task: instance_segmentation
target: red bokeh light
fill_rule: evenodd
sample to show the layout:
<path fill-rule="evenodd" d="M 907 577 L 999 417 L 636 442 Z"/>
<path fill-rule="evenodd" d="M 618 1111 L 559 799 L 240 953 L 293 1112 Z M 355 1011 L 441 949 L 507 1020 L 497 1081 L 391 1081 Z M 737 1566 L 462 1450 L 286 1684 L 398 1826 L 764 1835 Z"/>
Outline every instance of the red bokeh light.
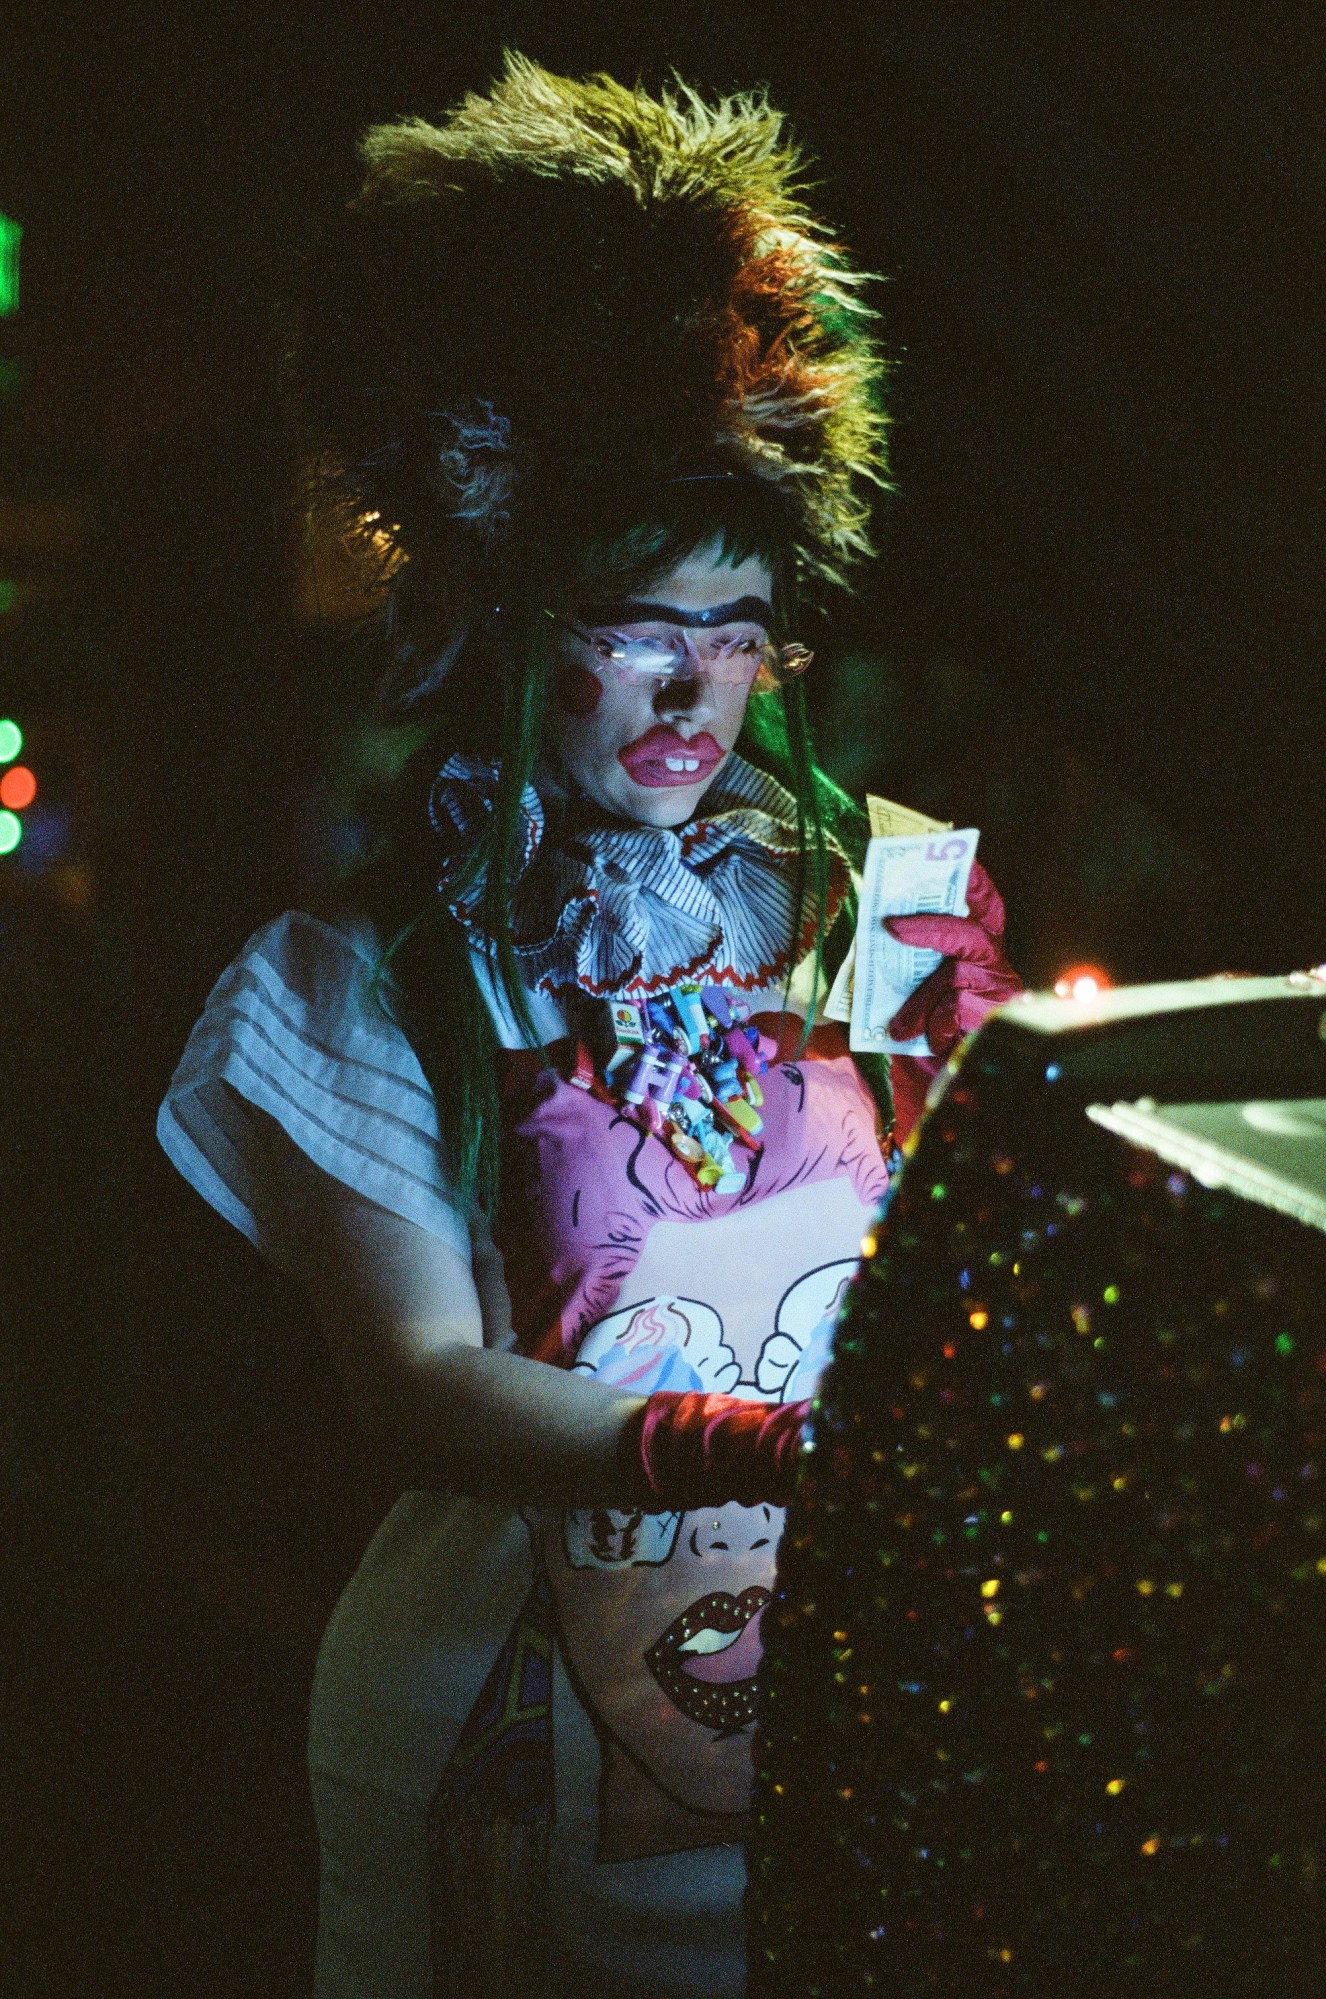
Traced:
<path fill-rule="evenodd" d="M 1111 988 L 1114 982 L 1108 973 L 1099 967 L 1087 963 L 1069 967 L 1057 977 L 1054 983 L 1054 993 L 1061 998 L 1071 998 L 1083 1001 L 1094 999 L 1098 994 Z"/>
<path fill-rule="evenodd" d="M 14 765 L 0 776 L 0 806 L 12 811 L 21 811 L 32 803 L 37 793 L 37 781 L 32 771 L 24 765 Z"/>

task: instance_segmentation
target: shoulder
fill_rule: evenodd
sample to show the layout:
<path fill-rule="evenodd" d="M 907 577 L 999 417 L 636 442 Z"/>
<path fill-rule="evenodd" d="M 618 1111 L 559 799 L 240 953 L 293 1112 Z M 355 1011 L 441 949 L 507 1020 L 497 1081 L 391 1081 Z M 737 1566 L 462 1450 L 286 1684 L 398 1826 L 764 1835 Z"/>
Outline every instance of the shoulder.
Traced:
<path fill-rule="evenodd" d="M 254 934 L 229 970 L 244 973 L 252 957 L 276 975 L 288 993 L 298 996 L 313 1014 L 343 1031 L 397 1032 L 395 1006 L 399 990 L 391 965 L 389 943 L 376 920 L 358 908 L 343 908 L 321 915 L 292 910 Z M 525 1041 L 492 962 L 481 949 L 471 945 L 468 958 L 478 989 L 488 1009 L 499 1046 L 509 1049 L 524 1048 Z M 551 1042 L 568 1032 L 565 1014 L 552 997 L 527 985 L 524 999 L 542 1041 Z"/>
<path fill-rule="evenodd" d="M 347 988 L 374 982 L 384 952 L 375 923 L 367 916 L 346 911 L 331 917 L 293 908 L 260 926 L 247 940 L 218 980 L 218 987 L 253 976 L 275 975 L 288 988 L 310 996 L 335 996 Z"/>
<path fill-rule="evenodd" d="M 394 987 L 380 935 L 370 918 L 347 913 L 332 918 L 292 909 L 266 923 L 249 937 L 213 985 L 199 1026 L 265 1022 L 270 1030 L 282 1025 L 305 1034 L 311 1041 L 351 1052 L 361 1042 L 405 1044 L 393 1004 Z"/>
<path fill-rule="evenodd" d="M 432 1098 L 415 1049 L 397 1017 L 394 988 L 377 929 L 368 918 L 348 913 L 329 918 L 291 909 L 263 926 L 249 938 L 216 982 L 191 1037 L 182 1068 L 188 1071 L 191 1056 L 209 1068 L 221 1059 L 241 1070 L 259 1073 L 291 1090 L 291 1070 L 299 1070 L 301 1095 L 311 1088 L 333 1090 L 338 1097 L 379 1104 L 400 1116 L 406 1099 Z M 421 1109 L 416 1114 L 432 1125 Z"/>
<path fill-rule="evenodd" d="M 332 920 L 294 909 L 255 931 L 216 981 L 173 1077 L 157 1122 L 161 1143 L 184 1175 L 256 1242 L 264 1236 L 262 1162 L 268 1131 L 260 1112 L 314 1165 L 382 1208 L 463 1243 L 441 1159 L 436 1103 L 415 1050 L 392 1013 L 390 987 L 381 970 L 381 941 L 371 923 L 342 915 Z"/>

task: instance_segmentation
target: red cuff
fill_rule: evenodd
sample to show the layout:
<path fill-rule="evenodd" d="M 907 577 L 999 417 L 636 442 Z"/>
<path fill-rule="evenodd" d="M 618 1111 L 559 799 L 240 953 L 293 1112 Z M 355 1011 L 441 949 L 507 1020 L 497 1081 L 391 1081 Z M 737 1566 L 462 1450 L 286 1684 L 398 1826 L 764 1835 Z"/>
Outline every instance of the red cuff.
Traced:
<path fill-rule="evenodd" d="M 792 1493 L 802 1433 L 810 1403 L 774 1404 L 718 1394 L 658 1391 L 649 1397 L 628 1433 L 627 1450 L 633 1446 L 658 1510 L 679 1510 L 730 1503 L 786 1505 Z"/>

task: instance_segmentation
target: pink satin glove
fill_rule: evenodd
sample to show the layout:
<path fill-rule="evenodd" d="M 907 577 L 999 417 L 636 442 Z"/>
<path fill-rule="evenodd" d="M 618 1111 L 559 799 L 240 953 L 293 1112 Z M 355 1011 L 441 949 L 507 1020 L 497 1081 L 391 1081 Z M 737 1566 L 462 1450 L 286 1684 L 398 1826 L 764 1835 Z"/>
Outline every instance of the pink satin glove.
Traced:
<path fill-rule="evenodd" d="M 786 1505 L 791 1495 L 803 1427 L 811 1402 L 773 1404 L 714 1393 L 658 1391 L 649 1396 L 622 1438 L 628 1461 L 634 1459 L 643 1473 L 653 1506 L 664 1512 L 733 1503 Z"/>
<path fill-rule="evenodd" d="M 902 1005 L 889 1024 L 890 1035 L 902 1041 L 925 1035 L 932 1052 L 930 1056 L 894 1056 L 891 1062 L 896 1142 L 901 1144 L 921 1114 L 930 1083 L 956 1044 L 979 1027 L 993 1009 L 1023 990 L 1023 985 L 1004 955 L 1001 942 L 1005 925 L 1004 900 L 979 862 L 973 862 L 968 888 L 968 916 L 920 915 L 885 918 L 886 927 L 901 943 L 942 952 L 945 960 Z"/>

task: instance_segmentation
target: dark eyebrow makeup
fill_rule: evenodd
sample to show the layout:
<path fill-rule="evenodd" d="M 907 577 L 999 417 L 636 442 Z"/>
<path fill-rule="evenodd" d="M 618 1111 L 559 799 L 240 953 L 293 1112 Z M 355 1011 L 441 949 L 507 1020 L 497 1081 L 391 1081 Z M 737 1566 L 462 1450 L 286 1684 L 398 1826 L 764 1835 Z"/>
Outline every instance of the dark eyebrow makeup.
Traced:
<path fill-rule="evenodd" d="M 733 623 L 755 623 L 768 630 L 773 626 L 773 608 L 762 599 L 748 595 L 734 602 L 699 611 L 643 600 L 627 600 L 611 604 L 586 607 L 579 615 L 587 626 L 617 625 L 648 622 L 664 622 L 688 628 L 714 628 Z"/>

